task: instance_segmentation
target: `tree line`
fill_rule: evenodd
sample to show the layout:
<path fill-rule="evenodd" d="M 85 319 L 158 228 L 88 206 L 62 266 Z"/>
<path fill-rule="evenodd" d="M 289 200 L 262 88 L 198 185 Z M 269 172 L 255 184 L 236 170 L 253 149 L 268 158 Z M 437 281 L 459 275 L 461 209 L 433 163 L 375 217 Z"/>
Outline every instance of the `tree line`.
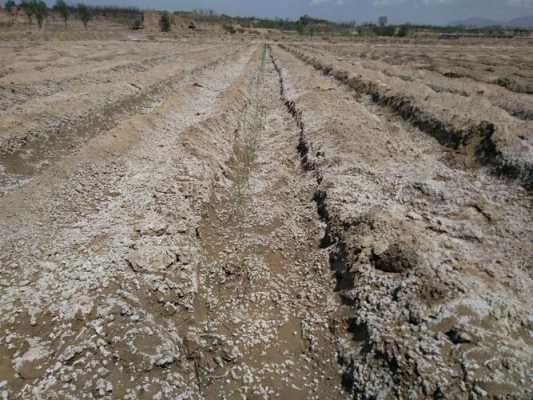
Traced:
<path fill-rule="evenodd" d="M 448 27 L 440 26 L 407 24 L 397 25 L 388 25 L 387 17 L 381 17 L 378 24 L 368 23 L 358 24 L 354 22 L 336 22 L 305 15 L 295 20 L 277 18 L 267 19 L 252 17 L 235 17 L 217 13 L 211 10 L 197 10 L 190 12 L 177 11 L 173 14 L 190 18 L 195 21 L 219 24 L 225 27 L 229 27 L 228 31 L 235 32 L 235 25 L 245 28 L 260 28 L 284 31 L 294 31 L 302 35 L 329 34 L 341 35 L 388 36 L 404 37 L 415 31 L 432 31 L 438 33 L 465 33 L 490 36 L 507 35 L 523 35 L 528 34 L 528 30 L 496 27 L 473 29 L 460 26 Z M 42 0 L 16 0 L 7 0 L 4 5 L 5 9 L 12 18 L 10 23 L 14 23 L 17 14 L 22 11 L 27 17 L 30 25 L 36 20 L 40 29 L 51 11 L 63 18 L 66 28 L 71 17 L 77 17 L 87 29 L 88 23 L 96 16 L 110 17 L 128 24 L 134 29 L 141 29 L 143 24 L 143 13 L 139 9 L 131 7 L 105 6 L 91 6 L 80 3 L 76 5 L 68 4 L 63 0 L 56 0 L 55 5 L 51 8 Z M 171 13 L 164 11 L 161 15 L 160 22 L 161 30 L 167 32 L 171 30 Z"/>
<path fill-rule="evenodd" d="M 501 27 L 494 27 L 474 29 L 461 26 L 442 26 L 409 24 L 389 24 L 387 17 L 382 17 L 375 23 L 358 23 L 354 21 L 346 22 L 337 22 L 316 18 L 306 15 L 294 20 L 278 18 L 267 19 L 252 17 L 236 17 L 217 13 L 212 10 L 207 9 L 188 12 L 179 11 L 175 14 L 200 22 L 217 23 L 227 27 L 227 32 L 234 32 L 236 24 L 243 28 L 261 28 L 285 31 L 294 31 L 302 35 L 312 36 L 318 34 L 377 36 L 405 37 L 417 31 L 431 31 L 437 33 L 467 33 L 488 36 L 496 36 L 504 34 L 513 35 L 523 35 L 528 34 L 528 30 L 522 29 L 512 29 Z"/>
<path fill-rule="evenodd" d="M 51 12 L 54 12 L 62 18 L 66 28 L 68 25 L 68 21 L 72 18 L 78 18 L 83 24 L 86 30 L 90 21 L 96 16 L 100 16 L 116 18 L 123 18 L 128 20 L 132 18 L 137 18 L 142 15 L 141 11 L 135 8 L 108 6 L 91 6 L 81 3 L 75 4 L 68 4 L 63 0 L 57 0 L 54 6 L 50 8 L 43 0 L 20 0 L 17 4 L 17 0 L 7 0 L 4 5 L 4 8 L 11 17 L 11 24 L 13 24 L 18 13 L 21 12 L 26 16 L 30 25 L 32 25 L 35 19 L 40 30 Z"/>

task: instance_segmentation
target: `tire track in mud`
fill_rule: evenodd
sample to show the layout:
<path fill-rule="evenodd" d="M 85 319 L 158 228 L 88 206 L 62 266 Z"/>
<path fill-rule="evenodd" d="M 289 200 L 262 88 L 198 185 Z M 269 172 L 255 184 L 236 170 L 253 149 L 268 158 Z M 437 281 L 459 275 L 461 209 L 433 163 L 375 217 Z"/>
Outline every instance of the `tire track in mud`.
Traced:
<path fill-rule="evenodd" d="M 200 268 L 200 288 L 195 307 L 195 323 L 189 327 L 186 336 L 203 393 L 209 399 L 246 397 L 251 398 L 318 399 L 345 399 L 335 356 L 335 339 L 328 319 L 338 306 L 327 265 L 327 255 L 320 248 L 321 229 L 312 200 L 315 184 L 314 179 L 301 169 L 298 153 L 298 130 L 280 99 L 279 78 L 270 60 L 269 49 L 264 46 L 256 56 L 260 60 L 246 90 L 246 108 L 234 133 L 233 149 L 224 180 L 215 183 L 198 232 L 205 258 L 205 265 Z"/>
<path fill-rule="evenodd" d="M 196 73 L 215 66 L 242 53 L 243 49 L 239 48 L 229 54 L 179 73 L 116 101 L 110 104 L 105 104 L 97 110 L 83 113 L 72 121 L 70 118 L 63 118 L 58 122 L 53 120 L 54 126 L 49 129 L 31 129 L 22 136 L 18 135 L 0 144 L 0 183 L 4 190 L 13 187 L 38 173 L 52 162 L 70 153 L 99 132 L 110 130 L 129 115 L 140 112 L 149 112 L 153 107 L 188 83 Z"/>

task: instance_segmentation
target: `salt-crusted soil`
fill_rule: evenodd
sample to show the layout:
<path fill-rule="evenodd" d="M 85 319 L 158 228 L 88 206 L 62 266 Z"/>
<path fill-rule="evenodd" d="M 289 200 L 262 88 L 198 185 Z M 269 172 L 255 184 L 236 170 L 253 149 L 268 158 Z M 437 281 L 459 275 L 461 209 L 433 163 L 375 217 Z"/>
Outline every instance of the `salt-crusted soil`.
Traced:
<path fill-rule="evenodd" d="M 503 67 L 508 58 L 526 64 L 532 60 L 505 47 L 495 70 L 513 73 L 519 88 L 480 76 L 455 76 L 412 64 L 423 55 L 417 47 L 396 48 L 410 60 L 392 62 L 383 45 L 368 49 L 379 56 L 368 58 L 362 47 L 301 41 L 280 43 L 197 36 L 183 41 L 3 42 L 0 51 L 0 398 L 43 399 L 375 399 L 403 398 L 530 399 L 533 369 L 532 262 L 533 248 L 531 112 L 533 101 L 525 88 L 529 79 Z M 461 67 L 455 56 L 462 49 L 436 47 L 427 55 L 438 65 Z M 481 65 L 486 61 L 482 52 L 476 54 Z"/>
<path fill-rule="evenodd" d="M 351 87 L 341 84 L 333 77 L 320 76 L 315 69 L 279 48 L 275 53 L 284 81 L 288 107 L 298 121 L 301 131 L 301 151 L 307 167 L 315 173 L 319 184 L 315 197 L 320 214 L 328 228 L 322 244 L 331 250 L 331 266 L 338 278 L 337 289 L 345 304 L 340 322 L 348 333 L 338 344 L 340 360 L 345 367 L 344 382 L 353 392 L 355 398 L 405 397 L 492 398 L 526 398 L 532 394 L 528 382 L 531 375 L 531 300 L 528 293 L 531 286 L 531 197 L 524 188 L 494 178 L 489 170 L 462 167 L 462 155 L 450 151 L 426 134 L 408 124 L 392 110 L 379 108 L 371 99 L 358 98 Z"/>

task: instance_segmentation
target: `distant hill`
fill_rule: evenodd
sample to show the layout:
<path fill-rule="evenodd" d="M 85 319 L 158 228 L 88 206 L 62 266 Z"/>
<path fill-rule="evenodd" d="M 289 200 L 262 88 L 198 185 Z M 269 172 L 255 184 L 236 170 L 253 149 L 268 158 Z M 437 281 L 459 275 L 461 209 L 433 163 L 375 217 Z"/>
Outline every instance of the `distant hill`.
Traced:
<path fill-rule="evenodd" d="M 533 16 L 526 16 L 522 17 L 516 18 L 508 22 L 506 25 L 511 27 L 520 28 L 533 28 Z"/>
<path fill-rule="evenodd" d="M 468 18 L 468 19 L 456 21 L 451 22 L 449 25 L 454 26 L 461 26 L 475 28 L 479 28 L 499 25 L 503 24 L 499 21 L 489 19 L 481 18 Z"/>
<path fill-rule="evenodd" d="M 464 20 L 454 21 L 449 24 L 451 26 L 462 26 L 470 28 L 481 28 L 493 26 L 502 26 L 516 28 L 533 28 L 533 16 L 526 16 L 520 17 L 507 22 L 499 21 L 483 18 L 469 18 Z"/>

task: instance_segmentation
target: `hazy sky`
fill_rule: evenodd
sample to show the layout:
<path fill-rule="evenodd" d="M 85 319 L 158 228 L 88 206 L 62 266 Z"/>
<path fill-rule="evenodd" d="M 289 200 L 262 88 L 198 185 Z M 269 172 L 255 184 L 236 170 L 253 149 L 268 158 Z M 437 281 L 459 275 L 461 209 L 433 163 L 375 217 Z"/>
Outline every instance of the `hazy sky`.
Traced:
<path fill-rule="evenodd" d="M 373 21 L 380 15 L 387 15 L 392 22 L 424 22 L 445 24 L 453 20 L 475 17 L 489 18 L 504 21 L 520 16 L 533 15 L 533 0 L 150 0 L 85 0 L 94 5 L 102 4 L 130 5 L 143 8 L 156 8 L 173 10 L 212 9 L 218 12 L 231 15 L 294 18 L 307 14 L 312 16 L 345 21 L 354 20 L 358 22 Z"/>

